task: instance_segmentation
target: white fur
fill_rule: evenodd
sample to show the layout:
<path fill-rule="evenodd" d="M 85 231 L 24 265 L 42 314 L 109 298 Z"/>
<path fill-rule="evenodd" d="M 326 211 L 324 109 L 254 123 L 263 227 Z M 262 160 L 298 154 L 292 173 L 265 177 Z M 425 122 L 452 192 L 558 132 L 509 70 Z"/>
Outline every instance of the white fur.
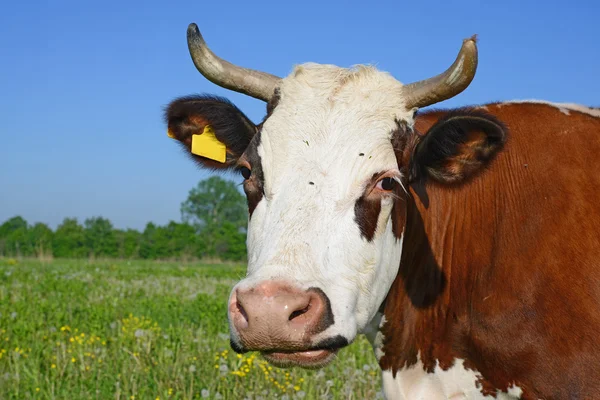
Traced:
<path fill-rule="evenodd" d="M 250 287 L 264 280 L 281 279 L 303 288 L 318 287 L 330 298 L 335 324 L 315 338 L 313 342 L 339 334 L 351 341 L 372 320 L 395 278 L 399 267 L 402 242 L 394 237 L 391 221 L 392 196 L 383 197 L 375 238 L 370 242 L 362 238 L 355 216 L 355 204 L 374 173 L 392 171 L 401 177 L 390 139 L 399 119 L 412 124 L 413 111 L 406 111 L 401 91 L 402 84 L 389 75 L 370 67 L 360 66 L 353 70 L 327 65 L 305 64 L 297 67 L 281 84 L 279 104 L 264 124 L 258 149 L 264 174 L 264 197 L 253 212 L 248 229 L 248 276 L 236 287 Z"/>
<path fill-rule="evenodd" d="M 511 386 L 507 392 L 498 391 L 495 397 L 483 395 L 477 382 L 481 376 L 478 372 L 464 368 L 464 359 L 455 359 L 452 367 L 445 371 L 436 365 L 433 373 L 427 373 L 423 368 L 420 358 L 416 365 L 398 371 L 394 379 L 392 371 L 383 371 L 383 387 L 386 398 L 390 400 L 444 400 L 448 399 L 457 400 L 510 400 L 519 399 L 523 391 L 517 386 Z"/>
<path fill-rule="evenodd" d="M 557 103 L 541 100 L 530 99 L 528 100 L 516 100 L 500 103 L 496 106 L 500 107 L 505 104 L 533 103 L 549 105 L 558 108 L 563 114 L 570 115 L 571 111 L 579 112 L 600 118 L 600 109 L 595 109 L 585 106 L 577 104 L 571 103 Z"/>
<path fill-rule="evenodd" d="M 363 332 L 371 344 L 375 355 L 378 361 L 382 358 L 385 353 L 383 352 L 384 340 L 384 336 L 381 330 L 386 321 L 385 315 L 379 312 L 378 312 L 371 322 L 368 324 L 367 328 Z"/>

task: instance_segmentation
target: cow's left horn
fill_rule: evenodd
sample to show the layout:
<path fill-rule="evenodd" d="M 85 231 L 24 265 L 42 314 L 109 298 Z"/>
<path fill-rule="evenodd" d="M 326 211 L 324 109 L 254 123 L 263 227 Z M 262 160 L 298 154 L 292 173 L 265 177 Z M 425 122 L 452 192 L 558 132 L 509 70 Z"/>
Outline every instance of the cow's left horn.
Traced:
<path fill-rule="evenodd" d="M 437 103 L 455 96 L 468 87 L 475 75 L 478 62 L 476 41 L 477 37 L 475 35 L 470 38 L 464 40 L 459 53 L 455 61 L 446 71 L 441 74 L 431 78 L 409 84 L 402 88 L 406 98 L 406 104 L 408 109 L 423 107 Z"/>
<path fill-rule="evenodd" d="M 230 63 L 216 56 L 207 46 L 196 24 L 193 23 L 188 26 L 187 33 L 187 38 L 189 51 L 195 65 L 199 72 L 212 82 L 222 87 L 242 93 L 268 102 L 273 95 L 275 89 L 279 83 L 280 78 L 276 76 L 263 72 L 240 67 Z"/>

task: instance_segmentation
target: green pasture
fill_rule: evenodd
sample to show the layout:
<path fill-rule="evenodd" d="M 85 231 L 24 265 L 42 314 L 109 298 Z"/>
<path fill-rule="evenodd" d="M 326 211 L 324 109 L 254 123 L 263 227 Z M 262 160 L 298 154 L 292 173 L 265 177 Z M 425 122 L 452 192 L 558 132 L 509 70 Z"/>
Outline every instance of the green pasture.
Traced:
<path fill-rule="evenodd" d="M 47 262 L 0 258 L 0 399 L 211 399 L 370 399 L 380 397 L 380 378 L 371 348 L 363 337 L 341 352 L 336 361 L 323 370 L 278 369 L 269 365 L 257 354 L 237 355 L 230 350 L 226 317 L 226 302 L 230 289 L 244 273 L 244 265 L 212 265 L 141 261 L 87 261 L 55 260 Z"/>

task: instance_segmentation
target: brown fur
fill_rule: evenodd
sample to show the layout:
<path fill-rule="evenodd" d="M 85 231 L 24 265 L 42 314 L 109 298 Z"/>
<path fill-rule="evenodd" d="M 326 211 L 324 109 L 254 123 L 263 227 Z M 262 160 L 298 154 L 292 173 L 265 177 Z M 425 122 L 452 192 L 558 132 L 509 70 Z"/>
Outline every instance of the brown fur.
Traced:
<path fill-rule="evenodd" d="M 504 149 L 484 172 L 461 185 L 448 186 L 434 180 L 413 182 L 409 190 L 406 231 L 400 271 L 386 299 L 382 369 L 394 371 L 416 363 L 419 351 L 426 369 L 430 372 L 438 361 L 442 368 L 449 368 L 455 358 L 464 359 L 466 366 L 482 373 L 481 390 L 489 395 L 515 384 L 523 389 L 523 399 L 600 399 L 600 197 L 600 119 L 581 113 L 566 115 L 548 104 L 524 104 L 487 105 L 488 112 L 509 127 L 511 136 Z M 424 133 L 446 114 L 443 110 L 417 116 L 415 128 Z M 469 164 L 471 158 L 460 155 L 449 160 L 446 167 L 453 170 Z M 461 152 L 471 146 L 481 148 L 481 140 L 476 139 Z"/>
<path fill-rule="evenodd" d="M 245 180 L 243 185 L 244 191 L 247 197 L 247 201 L 249 212 L 249 217 L 251 218 L 254 211 L 258 204 L 262 199 L 264 195 L 264 179 L 261 158 L 257 151 L 261 138 L 261 132 L 258 132 L 252 140 L 250 144 L 240 159 L 239 165 L 248 165 L 251 171 L 251 175 L 250 179 Z"/>
<path fill-rule="evenodd" d="M 377 223 L 381 209 L 381 197 L 370 192 L 372 188 L 376 183 L 380 173 L 375 173 L 372 177 L 370 183 L 366 185 L 365 193 L 356 201 L 354 210 L 355 214 L 355 220 L 358 225 L 361 232 L 361 236 L 368 241 L 372 241 L 376 232 Z"/>

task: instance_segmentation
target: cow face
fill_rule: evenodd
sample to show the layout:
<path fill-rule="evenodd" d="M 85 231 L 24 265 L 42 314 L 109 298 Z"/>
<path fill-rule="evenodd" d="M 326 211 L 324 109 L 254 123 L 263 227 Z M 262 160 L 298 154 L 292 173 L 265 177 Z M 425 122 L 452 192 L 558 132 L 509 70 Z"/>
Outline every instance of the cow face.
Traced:
<path fill-rule="evenodd" d="M 229 102 L 218 98 L 192 97 L 175 100 L 167 111 L 169 133 L 190 149 L 192 135 L 203 133 L 209 125 L 215 136 L 227 149 L 220 164 L 203 157 L 193 156 L 201 165 L 237 169 L 243 176 L 250 214 L 248 229 L 248 274 L 233 289 L 228 303 L 232 346 L 236 351 L 259 350 L 274 364 L 318 367 L 330 361 L 338 348 L 346 345 L 365 329 L 376 314 L 397 274 L 401 256 L 408 197 L 406 187 L 413 181 L 431 178 L 439 182 L 456 183 L 471 175 L 489 160 L 504 139 L 497 123 L 484 116 L 463 114 L 440 121 L 424 137 L 412 132 L 414 112 L 406 107 L 401 83 L 385 73 L 366 67 L 349 70 L 331 66 L 307 64 L 296 68 L 289 77 L 283 79 L 268 107 L 268 116 L 257 127 Z"/>
<path fill-rule="evenodd" d="M 243 347 L 259 348 L 270 352 L 268 358 L 276 363 L 320 364 L 329 360 L 336 349 L 352 341 L 374 316 L 396 275 L 403 239 L 395 233 L 390 218 L 395 204 L 405 195 L 401 188 L 403 178 L 392 144 L 392 137 L 397 133 L 399 121 L 411 121 L 412 113 L 405 111 L 400 94 L 400 84 L 388 75 L 366 68 L 350 71 L 328 66 L 304 65 L 281 83 L 277 104 L 239 162 L 242 167 L 252 171 L 245 183 L 251 212 L 248 239 L 248 277 L 235 287 L 230 304 L 233 342 Z M 256 338 L 272 337 L 279 334 L 276 351 Z M 251 330 L 253 313 L 261 325 Z"/>
<path fill-rule="evenodd" d="M 349 70 L 331 66 L 309 64 L 298 67 L 288 78 L 283 80 L 268 108 L 268 114 L 263 123 L 257 127 L 231 104 L 222 99 L 206 97 L 191 97 L 175 100 L 166 112 L 170 134 L 190 149 L 193 135 L 201 134 L 208 125 L 218 140 L 226 145 L 225 163 L 220 164 L 204 157 L 192 156 L 205 166 L 237 168 L 243 176 L 250 214 L 248 229 L 248 274 L 232 291 L 229 305 L 232 345 L 237 351 L 262 350 L 274 363 L 318 366 L 330 360 L 336 349 L 349 343 L 362 331 L 376 313 L 397 273 L 402 245 L 402 227 L 392 224 L 404 220 L 405 176 L 393 145 L 412 123 L 413 112 L 404 108 L 401 84 L 387 74 L 365 67 Z"/>
<path fill-rule="evenodd" d="M 200 164 L 212 168 L 235 168 L 243 174 L 250 215 L 248 233 L 248 275 L 233 288 L 229 302 L 229 316 L 232 346 L 236 351 L 259 350 L 274 364 L 318 367 L 330 361 L 337 350 L 352 341 L 374 318 L 396 276 L 402 251 L 408 196 L 406 188 L 411 181 L 432 178 L 440 182 L 457 182 L 476 171 L 493 153 L 493 129 L 465 129 L 461 119 L 436 124 L 424 140 L 412 132 L 415 110 L 455 96 L 467 87 L 474 77 L 477 64 L 476 37 L 465 39 L 455 62 L 443 74 L 404 86 L 389 75 L 367 66 L 350 70 L 326 65 L 308 64 L 298 67 L 285 80 L 266 73 L 236 66 L 219 58 L 209 49 L 195 24 L 188 26 L 188 46 L 195 65 L 202 74 L 213 82 L 268 102 L 267 116 L 261 124 L 255 125 L 227 100 L 207 96 L 182 98 L 171 103 L 166 113 L 170 136 L 180 141 Z"/>

